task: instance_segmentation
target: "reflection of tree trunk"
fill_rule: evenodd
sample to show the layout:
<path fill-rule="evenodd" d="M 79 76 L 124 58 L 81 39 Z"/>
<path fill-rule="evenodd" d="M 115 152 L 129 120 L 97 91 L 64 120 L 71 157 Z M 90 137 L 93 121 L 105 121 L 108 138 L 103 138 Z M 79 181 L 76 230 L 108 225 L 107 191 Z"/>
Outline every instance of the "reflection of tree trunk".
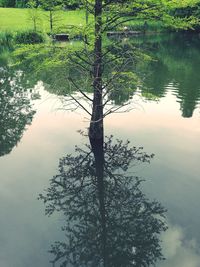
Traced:
<path fill-rule="evenodd" d="M 94 53 L 94 58 L 93 79 L 93 88 L 94 92 L 93 103 L 92 116 L 91 118 L 89 134 L 90 138 L 97 139 L 103 139 L 103 116 L 102 95 L 102 38 L 101 34 L 102 22 L 102 0 L 96 0 L 95 3 L 95 32 Z"/>
<path fill-rule="evenodd" d="M 104 156 L 103 143 L 103 139 L 90 139 L 90 141 L 95 160 L 95 166 L 97 182 L 98 193 L 99 203 L 99 207 L 101 219 L 102 233 L 102 255 L 104 262 L 104 266 L 107 266 L 106 253 L 106 223 L 105 204 L 105 198 L 104 179 Z"/>

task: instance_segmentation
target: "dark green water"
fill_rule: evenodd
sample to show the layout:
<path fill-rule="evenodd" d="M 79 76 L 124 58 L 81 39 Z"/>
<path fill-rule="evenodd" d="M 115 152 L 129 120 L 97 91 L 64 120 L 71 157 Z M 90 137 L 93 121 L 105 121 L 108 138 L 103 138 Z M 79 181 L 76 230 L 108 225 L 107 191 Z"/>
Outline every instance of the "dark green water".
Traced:
<path fill-rule="evenodd" d="M 155 236 L 157 220 L 153 221 L 155 214 L 162 214 L 162 210 L 156 209 L 152 201 L 155 200 L 167 209 L 166 216 L 168 230 L 157 236 L 162 242 L 163 254 L 167 260 L 155 263 L 157 267 L 200 267 L 200 234 L 199 230 L 200 216 L 199 208 L 200 176 L 199 164 L 200 154 L 200 40 L 198 36 L 188 35 L 152 36 L 136 40 L 136 45 L 140 48 L 145 49 L 154 57 L 155 61 L 138 65 L 137 70 L 143 82 L 143 86 L 137 90 L 131 101 L 132 110 L 128 113 L 114 114 L 105 119 L 105 131 L 107 136 L 113 135 L 112 142 L 107 144 L 104 150 L 107 167 L 107 176 L 106 198 L 108 254 L 110 258 L 110 266 L 135 266 L 127 262 L 128 258 L 132 263 L 137 258 L 138 266 L 142 266 L 140 260 L 146 263 L 152 258 L 159 258 L 159 247 Z M 48 181 L 57 174 L 78 186 L 76 179 L 80 177 L 89 177 L 85 183 L 92 179 L 95 168 L 94 159 L 91 154 L 87 160 L 81 161 L 85 154 L 82 150 L 75 151 L 76 145 L 88 153 L 92 152 L 83 146 L 88 140 L 76 131 L 88 128 L 89 119 L 82 111 L 70 112 L 62 110 L 62 101 L 58 96 L 48 93 L 45 89 L 49 88 L 51 79 L 44 79 L 45 83 L 31 80 L 23 73 L 17 70 L 11 72 L 6 66 L 6 59 L 1 61 L 0 84 L 0 176 L 1 180 L 0 195 L 0 267 L 42 267 L 53 266 L 49 261 L 54 257 L 47 252 L 55 241 L 60 241 L 66 244 L 69 239 L 69 232 L 59 230 L 70 221 L 67 209 L 69 209 L 72 222 L 68 230 L 73 231 L 80 238 L 72 241 L 76 246 L 76 255 L 80 255 L 80 251 L 84 251 L 85 265 L 83 263 L 83 256 L 75 266 L 102 266 L 99 259 L 103 250 L 100 230 L 101 226 L 95 182 L 80 194 L 72 189 L 61 191 Z M 61 210 L 48 217 L 44 214 L 45 206 L 37 197 L 46 188 L 50 188 L 53 192 L 51 200 L 58 201 L 53 205 Z M 126 139 L 130 140 L 129 148 L 142 146 L 147 154 L 155 153 L 149 164 L 138 156 L 136 160 L 125 145 Z M 79 203 L 73 202 L 60 206 L 58 200 L 64 200 L 63 195 L 73 196 L 78 194 Z M 140 176 L 146 180 L 138 188 L 133 178 L 130 184 L 126 176 Z M 71 169 L 74 175 L 67 177 L 66 173 L 58 170 L 59 159 L 66 158 L 60 161 L 60 166 L 67 170 Z M 112 96 L 116 103 L 126 100 L 127 95 Z M 112 180 L 113 175 L 120 175 L 121 186 L 117 186 Z M 67 245 L 63 250 L 68 256 L 72 252 Z M 123 140 L 121 147 L 112 145 L 120 143 L 116 140 Z M 73 228 L 75 211 L 77 228 Z M 145 204 L 148 197 L 148 208 L 144 209 Z M 155 100 L 147 100 L 151 96 Z M 61 266 L 59 261 L 55 266 Z M 40 92 L 40 99 L 36 99 Z M 140 196 L 135 195 L 136 190 Z M 71 153 L 71 158 L 66 156 Z"/>

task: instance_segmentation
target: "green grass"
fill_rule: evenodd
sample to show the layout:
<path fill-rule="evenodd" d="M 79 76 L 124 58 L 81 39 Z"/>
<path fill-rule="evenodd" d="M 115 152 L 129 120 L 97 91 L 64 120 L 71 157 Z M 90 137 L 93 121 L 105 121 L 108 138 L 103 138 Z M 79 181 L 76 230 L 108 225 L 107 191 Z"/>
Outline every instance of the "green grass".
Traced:
<path fill-rule="evenodd" d="M 0 32 L 13 32 L 20 31 L 29 30 L 33 29 L 33 23 L 30 18 L 30 9 L 12 8 L 0 8 Z M 54 29 L 55 32 L 64 31 L 62 32 L 67 32 L 66 28 L 70 25 L 79 26 L 80 24 L 85 25 L 85 14 L 84 10 L 77 10 L 75 11 L 57 11 L 55 16 L 57 21 L 55 24 Z M 36 29 L 43 32 L 49 32 L 48 12 L 40 10 L 38 10 L 40 20 Z M 128 23 L 123 26 L 127 26 L 131 30 L 139 30 L 137 31 L 143 30 L 144 21 L 135 20 Z M 163 31 L 164 28 L 161 22 L 152 21 L 148 23 L 147 31 Z"/>
<path fill-rule="evenodd" d="M 31 20 L 30 19 L 29 10 L 27 9 L 11 8 L 0 8 L 0 30 L 1 32 L 6 31 L 14 32 L 24 30 L 33 29 L 33 24 Z M 76 11 L 61 11 L 57 12 L 56 18 L 57 22 L 55 26 L 55 28 L 59 26 L 63 26 L 64 27 L 68 25 L 74 25 L 79 26 L 80 24 L 84 25 L 85 23 L 85 15 L 84 11 L 80 10 Z M 48 12 L 47 12 L 40 10 L 39 12 L 40 22 L 38 28 L 38 30 L 48 32 L 49 30 L 48 16 Z"/>

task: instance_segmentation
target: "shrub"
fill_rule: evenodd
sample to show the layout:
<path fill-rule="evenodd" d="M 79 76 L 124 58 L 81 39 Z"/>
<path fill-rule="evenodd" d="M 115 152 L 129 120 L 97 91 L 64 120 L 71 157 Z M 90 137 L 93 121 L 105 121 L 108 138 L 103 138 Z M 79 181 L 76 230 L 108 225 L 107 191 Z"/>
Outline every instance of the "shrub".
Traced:
<path fill-rule="evenodd" d="M 19 44 L 32 44 L 41 43 L 45 41 L 44 35 L 35 31 L 31 30 L 32 31 L 18 32 L 15 37 L 15 42 Z"/>
<path fill-rule="evenodd" d="M 7 32 L 1 32 L 0 35 L 0 45 L 1 49 L 3 47 L 11 48 L 12 47 L 13 35 L 11 33 Z"/>
<path fill-rule="evenodd" d="M 3 7 L 15 7 L 15 0 L 0 0 L 0 6 Z"/>

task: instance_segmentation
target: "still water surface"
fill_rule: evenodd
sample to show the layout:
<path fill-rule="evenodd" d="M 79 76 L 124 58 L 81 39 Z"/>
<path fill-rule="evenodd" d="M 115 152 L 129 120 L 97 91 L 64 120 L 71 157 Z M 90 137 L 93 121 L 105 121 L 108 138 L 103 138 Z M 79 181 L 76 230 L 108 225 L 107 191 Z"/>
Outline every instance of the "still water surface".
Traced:
<path fill-rule="evenodd" d="M 138 93 L 131 99 L 132 110 L 127 113 L 110 115 L 105 121 L 105 131 L 107 136 L 112 135 L 114 140 L 130 140 L 132 146 L 142 146 L 148 154 L 154 153 L 155 155 L 150 164 L 136 164 L 135 168 L 131 165 L 129 171 L 145 179 L 141 187 L 142 191 L 149 199 L 159 201 L 167 210 L 166 215 L 169 229 L 161 235 L 163 251 L 166 260 L 157 263 L 156 267 L 200 267 L 200 233 L 199 229 L 200 215 L 199 209 L 200 195 L 200 172 L 199 168 L 200 150 L 200 86 L 199 82 L 200 58 L 200 39 L 196 36 L 179 36 L 159 37 L 157 41 L 148 38 L 138 42 L 139 46 L 146 47 L 158 59 L 145 67 L 143 79 L 144 83 L 143 92 L 156 95 L 156 101 L 144 99 Z M 66 221 L 62 213 L 55 213 L 49 217 L 45 216 L 43 201 L 37 199 L 44 189 L 49 187 L 49 180 L 58 173 L 58 167 L 59 159 L 70 153 L 74 155 L 75 146 L 83 148 L 87 140 L 76 131 L 87 130 L 89 119 L 81 111 L 71 113 L 59 109 L 62 105 L 58 96 L 47 93 L 42 82 L 37 83 L 34 90 L 23 91 L 16 81 L 20 78 L 20 71 L 12 77 L 2 72 L 0 99 L 1 126 L 0 133 L 0 176 L 1 180 L 0 195 L 0 266 L 7 267 L 42 267 L 53 266 L 49 262 L 52 258 L 48 251 L 54 242 L 64 240 L 64 234 L 60 229 Z M 35 100 L 38 91 L 42 97 Z"/>

